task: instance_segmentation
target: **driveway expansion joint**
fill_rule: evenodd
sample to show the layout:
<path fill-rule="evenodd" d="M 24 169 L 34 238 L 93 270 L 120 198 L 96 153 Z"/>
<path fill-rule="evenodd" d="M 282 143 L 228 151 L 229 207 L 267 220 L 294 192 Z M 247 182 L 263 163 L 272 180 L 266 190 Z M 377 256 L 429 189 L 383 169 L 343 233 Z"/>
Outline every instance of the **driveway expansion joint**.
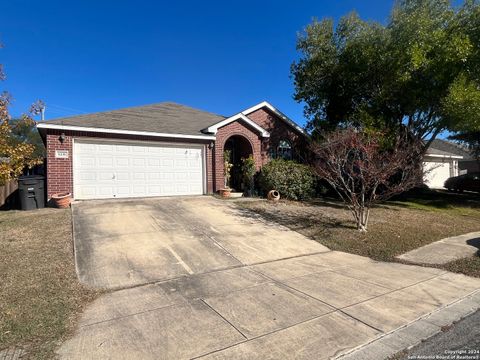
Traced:
<path fill-rule="evenodd" d="M 204 299 L 200 299 L 204 304 L 214 312 L 228 324 L 232 327 L 246 340 L 248 340 L 247 336 L 243 333 L 231 322 L 227 319 L 219 312 L 214 308 Z"/>

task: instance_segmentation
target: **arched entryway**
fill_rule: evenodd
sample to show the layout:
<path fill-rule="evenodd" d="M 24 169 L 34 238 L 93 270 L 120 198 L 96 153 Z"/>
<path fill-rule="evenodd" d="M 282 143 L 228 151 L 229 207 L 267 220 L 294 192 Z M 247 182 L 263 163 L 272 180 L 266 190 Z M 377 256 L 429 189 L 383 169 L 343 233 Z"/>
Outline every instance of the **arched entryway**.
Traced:
<path fill-rule="evenodd" d="M 253 149 L 250 141 L 246 138 L 240 135 L 233 135 L 226 141 L 223 150 L 225 156 L 225 152 L 228 151 L 230 156 L 229 162 L 233 165 L 231 169 L 231 173 L 230 184 L 226 184 L 238 192 L 242 192 L 245 190 L 244 188 L 242 172 L 242 158 L 247 158 L 253 154 Z"/>

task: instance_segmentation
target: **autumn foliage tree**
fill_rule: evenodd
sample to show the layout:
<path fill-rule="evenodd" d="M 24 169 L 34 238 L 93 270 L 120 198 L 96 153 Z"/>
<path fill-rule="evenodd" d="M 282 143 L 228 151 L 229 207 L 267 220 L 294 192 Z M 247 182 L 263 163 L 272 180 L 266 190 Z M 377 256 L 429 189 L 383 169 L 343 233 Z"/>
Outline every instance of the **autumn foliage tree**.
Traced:
<path fill-rule="evenodd" d="M 19 120 L 12 122 L 8 111 L 8 100 L 5 96 L 0 99 L 0 184 L 16 178 L 22 174 L 25 168 L 30 168 L 38 164 L 41 164 L 43 160 L 35 155 L 35 145 L 27 142 L 19 142 L 14 135 L 16 127 L 33 126 L 34 120 L 30 117 L 25 115 Z"/>
<path fill-rule="evenodd" d="M 388 199 L 394 195 L 408 190 L 422 183 L 423 175 L 422 164 L 423 145 L 422 141 L 413 141 L 406 131 L 394 138 L 385 138 L 383 133 L 375 132 L 364 132 L 354 129 L 332 131 L 320 142 L 313 145 L 313 150 L 316 156 L 314 167 L 319 177 L 327 181 L 338 194 L 352 213 L 358 230 L 365 232 L 368 226 L 370 211 L 374 204 Z"/>
<path fill-rule="evenodd" d="M 16 178 L 22 174 L 25 168 L 30 168 L 43 162 L 43 159 L 36 154 L 36 145 L 24 140 L 20 142 L 17 134 L 22 130 L 33 127 L 35 123 L 33 119 L 28 115 L 24 115 L 19 119 L 13 121 L 9 114 L 8 107 L 10 100 L 9 94 L 5 92 L 0 95 L 0 185 L 12 179 Z M 0 80 L 4 80 L 6 76 L 0 63 Z M 36 112 L 33 106 L 31 111 Z"/>

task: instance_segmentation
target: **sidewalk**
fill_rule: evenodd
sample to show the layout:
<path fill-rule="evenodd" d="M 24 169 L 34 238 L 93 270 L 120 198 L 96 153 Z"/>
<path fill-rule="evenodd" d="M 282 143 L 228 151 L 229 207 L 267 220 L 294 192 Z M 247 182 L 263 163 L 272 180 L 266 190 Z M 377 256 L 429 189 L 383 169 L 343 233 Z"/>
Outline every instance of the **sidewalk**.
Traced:
<path fill-rule="evenodd" d="M 443 239 L 408 252 L 396 257 L 398 259 L 417 264 L 440 265 L 456 260 L 472 256 L 478 252 L 480 248 L 480 232 L 475 232 Z"/>

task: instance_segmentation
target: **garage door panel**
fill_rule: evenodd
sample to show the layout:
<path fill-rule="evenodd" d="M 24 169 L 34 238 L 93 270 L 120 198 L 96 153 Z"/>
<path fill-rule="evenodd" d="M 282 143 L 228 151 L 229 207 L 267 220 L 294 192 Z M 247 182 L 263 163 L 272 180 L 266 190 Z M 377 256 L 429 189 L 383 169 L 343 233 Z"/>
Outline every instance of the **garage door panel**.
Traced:
<path fill-rule="evenodd" d="M 92 168 L 96 167 L 96 159 L 91 157 L 81 156 L 80 156 L 76 159 L 78 159 L 77 163 L 79 168 Z"/>
<path fill-rule="evenodd" d="M 127 157 L 123 157 L 123 156 L 121 157 L 116 157 L 115 160 L 115 167 L 126 167 L 130 166 L 130 159 Z"/>
<path fill-rule="evenodd" d="M 118 153 L 122 153 L 126 154 L 131 153 L 131 148 L 127 146 L 121 145 L 115 145 L 115 152 Z"/>
<path fill-rule="evenodd" d="M 109 171 L 101 171 L 97 172 L 98 176 L 98 180 L 101 181 L 108 181 L 112 180 L 113 181 L 115 176 L 114 173 L 113 169 Z"/>
<path fill-rule="evenodd" d="M 148 161 L 148 166 L 151 167 L 159 167 L 161 163 L 161 160 L 158 158 L 149 158 Z"/>
<path fill-rule="evenodd" d="M 114 187 L 111 185 L 101 185 L 96 187 L 98 190 L 98 195 L 103 196 L 113 197 L 115 193 Z"/>
<path fill-rule="evenodd" d="M 121 182 L 124 181 L 130 181 L 130 174 L 129 172 L 121 171 L 117 171 L 116 174 L 116 180 Z"/>
<path fill-rule="evenodd" d="M 127 196 L 131 193 L 131 189 L 130 186 L 117 186 L 117 197 L 122 197 Z"/>
<path fill-rule="evenodd" d="M 134 173 L 133 174 L 134 178 L 132 179 L 135 181 L 145 181 L 146 179 L 146 174 L 141 172 L 136 172 Z"/>
<path fill-rule="evenodd" d="M 146 151 L 146 147 L 142 146 L 138 146 L 134 145 L 133 147 L 132 145 L 132 149 L 134 153 L 145 153 Z"/>
<path fill-rule="evenodd" d="M 202 194 L 204 186 L 203 153 L 202 149 L 188 146 L 140 143 L 104 143 L 78 139 L 74 144 L 74 176 L 75 198 L 82 199 L 155 196 L 188 195 Z"/>
<path fill-rule="evenodd" d="M 80 192 L 78 195 L 83 198 L 84 197 L 95 197 L 96 193 L 96 188 L 93 186 L 82 186 L 79 191 Z"/>
<path fill-rule="evenodd" d="M 98 158 L 98 165 L 102 167 L 113 167 L 114 165 L 114 161 L 113 157 L 109 156 L 105 156 L 103 155 Z"/>
<path fill-rule="evenodd" d="M 161 188 L 163 188 L 159 185 L 149 185 L 148 188 L 148 192 L 152 194 L 160 194 L 162 193 Z"/>
<path fill-rule="evenodd" d="M 134 185 L 133 188 L 133 193 L 136 195 L 141 196 L 145 196 L 147 192 L 146 193 L 146 189 L 147 187 L 143 185 Z"/>
<path fill-rule="evenodd" d="M 84 182 L 89 182 L 97 180 L 97 177 L 95 172 L 89 171 L 80 171 L 78 174 L 78 180 Z"/>
<path fill-rule="evenodd" d="M 100 144 L 98 145 L 97 146 L 99 151 L 103 153 L 109 153 L 114 152 L 115 148 L 113 145 L 107 144 Z"/>
<path fill-rule="evenodd" d="M 188 179 L 188 175 L 189 174 L 181 172 L 183 173 L 176 173 L 175 175 L 175 179 L 179 181 L 184 181 Z"/>
<path fill-rule="evenodd" d="M 144 168 L 146 164 L 146 159 L 144 158 L 138 158 L 134 157 L 136 158 L 132 158 L 132 163 L 133 167 L 139 167 Z"/>

